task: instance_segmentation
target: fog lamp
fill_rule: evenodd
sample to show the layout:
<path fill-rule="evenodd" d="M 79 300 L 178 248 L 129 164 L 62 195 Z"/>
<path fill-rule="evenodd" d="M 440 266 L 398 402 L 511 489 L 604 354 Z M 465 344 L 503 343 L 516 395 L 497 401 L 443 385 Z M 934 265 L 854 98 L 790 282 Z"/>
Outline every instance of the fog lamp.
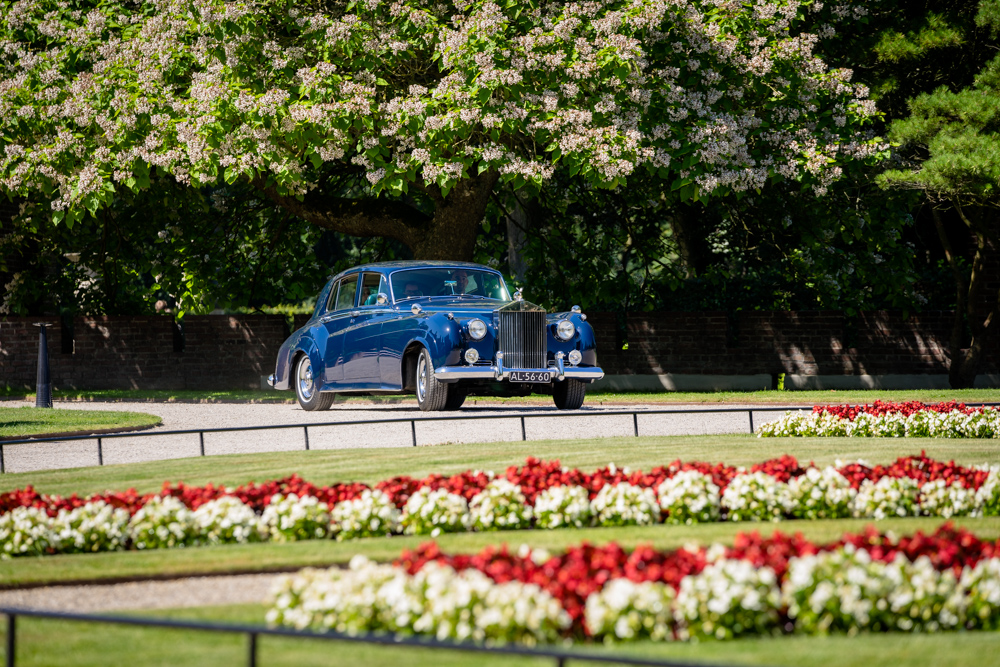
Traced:
<path fill-rule="evenodd" d="M 479 360 L 480 356 L 477 350 L 473 348 L 470 348 L 466 350 L 464 357 L 466 361 L 469 365 L 473 365 Z"/>
<path fill-rule="evenodd" d="M 578 350 L 571 350 L 568 355 L 568 360 L 571 365 L 575 366 L 579 364 L 582 360 L 582 353 Z"/>

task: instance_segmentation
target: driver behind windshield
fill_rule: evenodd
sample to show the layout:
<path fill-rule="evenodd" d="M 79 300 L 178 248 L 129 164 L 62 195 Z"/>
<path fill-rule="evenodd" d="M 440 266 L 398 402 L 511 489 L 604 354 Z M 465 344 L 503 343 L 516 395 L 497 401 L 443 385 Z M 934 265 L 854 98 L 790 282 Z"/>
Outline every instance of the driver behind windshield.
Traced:
<path fill-rule="evenodd" d="M 469 289 L 469 279 L 468 272 L 460 269 L 453 274 L 453 279 L 456 281 L 455 294 L 478 294 L 477 289 Z"/>

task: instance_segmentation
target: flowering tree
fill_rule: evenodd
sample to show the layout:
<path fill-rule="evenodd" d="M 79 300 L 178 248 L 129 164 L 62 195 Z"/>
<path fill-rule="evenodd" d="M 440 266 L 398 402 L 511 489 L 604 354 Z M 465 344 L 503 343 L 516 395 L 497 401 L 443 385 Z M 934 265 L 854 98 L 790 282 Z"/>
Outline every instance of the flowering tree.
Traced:
<path fill-rule="evenodd" d="M 596 2 L 373 0 L 311 4 L 282 0 L 250 4 L 212 0 L 151 0 L 141 3 L 46 0 L 0 1 L 0 185 L 10 196 L 29 196 L 50 206 L 53 221 L 70 224 L 112 202 L 119 188 L 142 189 L 156 168 L 191 186 L 246 181 L 278 205 L 316 225 L 358 236 L 386 236 L 407 244 L 418 258 L 470 259 L 487 202 L 499 181 L 517 188 L 539 186 L 559 166 L 599 187 L 617 188 L 639 167 L 655 173 L 673 197 L 689 200 L 761 188 L 771 180 L 796 179 L 822 193 L 849 160 L 873 156 L 878 146 L 861 128 L 875 112 L 865 87 L 850 83 L 851 70 L 830 70 L 812 51 L 819 38 L 835 31 L 826 24 L 814 35 L 794 30 L 807 11 L 820 11 L 837 21 L 863 16 L 861 7 L 793 1 L 750 3 L 709 0 L 609 0 Z"/>

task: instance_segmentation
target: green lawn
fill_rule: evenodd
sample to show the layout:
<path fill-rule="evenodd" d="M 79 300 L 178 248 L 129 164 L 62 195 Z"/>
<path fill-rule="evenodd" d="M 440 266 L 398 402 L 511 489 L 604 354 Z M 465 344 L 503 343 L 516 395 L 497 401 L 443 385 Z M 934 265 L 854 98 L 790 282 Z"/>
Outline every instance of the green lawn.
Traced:
<path fill-rule="evenodd" d="M 587 404 L 676 403 L 696 403 L 808 404 L 870 403 L 876 400 L 891 401 L 905 401 L 916 400 L 930 403 L 954 400 L 971 403 L 985 403 L 1000 402 L 1000 389 L 971 389 L 965 390 L 937 389 L 931 390 L 866 390 L 711 392 L 596 392 L 588 394 Z M 70 390 L 54 390 L 55 400 L 90 401 L 192 402 L 223 403 L 294 403 L 294 394 L 289 391 L 259 390 L 229 390 L 207 391 L 183 390 Z M 470 397 L 468 406 L 478 402 L 521 404 L 551 404 L 551 398 L 546 395 L 516 398 Z M 34 395 L 29 388 L 0 385 L 0 397 L 24 397 L 34 401 Z M 390 400 L 416 401 L 412 396 L 384 397 Z M 354 402 L 372 401 L 371 397 L 345 399 Z"/>
<path fill-rule="evenodd" d="M 717 664 L 868 667 L 872 665 L 903 664 L 913 667 L 958 667 L 975 664 L 980 667 L 1000 666 L 1000 633 L 986 632 L 927 635 L 890 634 L 820 637 L 783 637 L 695 643 L 665 643 L 643 642 L 613 646 L 593 645 L 578 646 L 574 649 L 586 653 L 629 655 L 677 661 L 703 661 Z M 187 631 L 100 625 L 23 618 L 19 620 L 17 664 L 28 666 L 40 665 L 128 667 L 139 665 L 150 667 L 177 665 L 213 667 L 246 664 L 247 644 L 243 636 Z M 474 664 L 488 667 L 551 666 L 555 661 L 403 647 L 381 647 L 350 643 L 269 637 L 258 639 L 258 664 L 264 667 L 304 667 L 310 665 L 364 665 L 368 667 L 448 667 Z M 145 615 L 180 619 L 253 624 L 262 624 L 265 607 L 259 604 L 149 612 Z M 0 629 L 0 655 L 5 656 L 5 629 Z"/>
<path fill-rule="evenodd" d="M 165 479 L 201 485 L 211 482 L 230 486 L 283 477 L 294 473 L 319 485 L 342 481 L 360 481 L 371 483 L 397 475 L 425 476 L 431 473 L 451 474 L 469 469 L 493 470 L 499 474 L 510 465 L 521 465 L 528 456 L 560 460 L 564 465 L 590 470 L 612 463 L 646 469 L 680 459 L 747 465 L 788 453 L 804 462 L 813 461 L 819 465 L 833 464 L 837 458 L 847 461 L 862 458 L 880 464 L 925 450 L 932 457 L 968 464 L 1000 463 L 1000 446 L 996 440 L 904 439 L 880 438 L 758 438 L 748 435 L 716 435 L 708 436 L 681 436 L 631 437 L 584 440 L 555 440 L 438 445 L 414 448 L 352 449 L 215 456 L 96 467 L 0 475 L 0 492 L 31 485 L 44 493 L 83 494 L 134 487 L 141 492 L 157 492 Z"/>
<path fill-rule="evenodd" d="M 37 435 L 83 433 L 115 429 L 138 429 L 158 425 L 162 421 L 160 417 L 146 413 L 72 410 L 25 407 L 0 407 L 0 438 L 21 438 Z"/>
<path fill-rule="evenodd" d="M 405 549 L 411 549 L 431 539 L 425 536 L 394 536 L 346 541 L 316 540 L 287 544 L 268 543 L 207 547 L 14 558 L 0 562 L 0 586 L 7 587 L 63 582 L 123 579 L 215 573 L 293 570 L 301 567 L 345 564 L 358 553 L 380 561 L 392 561 Z M 528 530 L 494 533 L 467 533 L 442 535 L 435 540 L 446 552 L 475 553 L 489 545 L 506 543 L 514 549 L 523 544 L 552 551 L 560 551 L 584 541 L 601 544 L 613 541 L 630 548 L 638 544 L 650 544 L 660 549 L 678 548 L 689 542 L 706 543 L 718 542 L 731 544 L 736 533 L 758 531 L 766 535 L 778 530 L 788 533 L 801 533 L 812 541 L 831 542 L 846 532 L 856 532 L 873 522 L 862 518 L 824 521 L 789 521 L 777 523 L 718 523 L 687 526 L 657 525 L 653 526 L 548 530 Z M 887 519 L 873 524 L 881 530 L 890 530 L 898 534 L 911 534 L 917 531 L 931 532 L 943 523 L 940 518 Z M 955 524 L 965 527 L 983 538 L 1000 538 L 1000 517 L 953 519 Z"/>
<path fill-rule="evenodd" d="M 31 484 L 41 491 L 65 495 L 124 489 L 132 485 L 144 493 L 158 490 L 164 480 L 234 485 L 296 473 L 318 484 L 355 480 L 371 483 L 402 473 L 421 477 L 433 472 L 447 474 L 473 468 L 503 471 L 507 466 L 521 464 L 527 456 L 558 458 L 566 465 L 591 470 L 609 463 L 646 469 L 681 458 L 746 465 L 785 453 L 822 465 L 861 457 L 881 463 L 924 450 L 931 456 L 971 464 L 1000 462 L 1000 450 L 994 440 L 801 438 L 784 440 L 736 436 L 706 436 L 621 438 L 581 441 L 552 441 L 443 445 L 431 447 L 294 452 L 198 458 L 90 468 L 2 475 L 0 489 L 5 491 Z M 0 562 L 0 585 L 169 574 L 284 568 L 347 562 L 354 553 L 366 553 L 379 560 L 387 560 L 427 539 L 419 537 L 396 537 L 346 542 L 314 541 L 287 545 L 265 544 L 17 559 Z M 649 527 L 447 535 L 438 540 L 447 550 L 476 551 L 498 541 L 559 549 L 586 539 L 597 542 L 618 541 L 628 545 L 647 541 L 663 548 L 680 546 L 687 541 L 729 541 L 736 532 L 753 529 L 799 531 L 816 540 L 830 540 L 866 524 L 862 519 L 832 522 L 787 522 L 780 524 L 714 524 L 686 527 L 655 526 Z M 932 530 L 942 521 L 935 519 L 910 519 L 885 522 L 878 525 L 898 531 Z M 1000 519 L 965 519 L 960 522 L 984 536 L 1000 536 Z"/>

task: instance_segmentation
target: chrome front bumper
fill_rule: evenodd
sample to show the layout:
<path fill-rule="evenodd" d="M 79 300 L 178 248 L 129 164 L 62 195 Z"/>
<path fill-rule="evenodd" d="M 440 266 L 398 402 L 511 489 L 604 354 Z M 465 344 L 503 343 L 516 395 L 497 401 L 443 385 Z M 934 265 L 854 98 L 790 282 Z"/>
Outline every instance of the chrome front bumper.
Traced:
<path fill-rule="evenodd" d="M 577 367 L 560 364 L 556 367 L 529 369 L 513 369 L 504 367 L 502 365 L 449 367 L 445 366 L 435 369 L 436 379 L 447 380 L 478 379 L 508 380 L 512 372 L 549 372 L 553 374 L 553 379 L 557 381 L 565 379 L 592 380 L 598 380 L 604 377 L 604 371 L 598 367 Z"/>

